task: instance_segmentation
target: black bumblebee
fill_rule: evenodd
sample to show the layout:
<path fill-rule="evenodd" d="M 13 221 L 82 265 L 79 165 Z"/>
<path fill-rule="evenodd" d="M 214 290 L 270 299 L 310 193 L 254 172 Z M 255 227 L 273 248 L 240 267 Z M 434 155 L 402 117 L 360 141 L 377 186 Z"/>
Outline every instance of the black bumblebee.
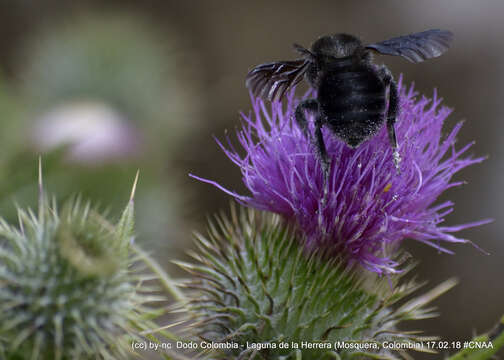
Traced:
<path fill-rule="evenodd" d="M 298 105 L 295 112 L 295 119 L 308 137 L 313 137 L 309 134 L 305 111 L 315 114 L 315 138 L 312 140 L 316 146 L 323 170 L 327 177 L 329 169 L 329 162 L 321 130 L 322 126 L 327 125 L 332 132 L 352 148 L 359 146 L 362 142 L 376 134 L 386 119 L 390 143 L 394 151 L 393 156 L 397 170 L 400 159 L 398 152 L 394 125 L 398 114 L 398 93 L 397 86 L 389 70 L 385 65 L 377 66 L 372 63 L 372 52 L 388 55 L 401 56 L 415 64 L 441 55 L 448 49 L 453 37 L 453 33 L 443 30 L 434 29 L 399 37 L 364 46 L 357 37 L 346 34 L 339 34 L 324 36 L 315 41 L 309 50 L 294 43 L 295 50 L 301 54 L 302 58 L 297 60 L 273 62 L 258 65 L 249 72 L 246 79 L 246 84 L 253 94 L 273 101 L 281 99 L 288 89 L 298 83 L 304 76 L 311 87 L 317 90 L 317 98 L 305 100 Z M 388 111 L 385 115 L 387 87 L 388 91 Z"/>

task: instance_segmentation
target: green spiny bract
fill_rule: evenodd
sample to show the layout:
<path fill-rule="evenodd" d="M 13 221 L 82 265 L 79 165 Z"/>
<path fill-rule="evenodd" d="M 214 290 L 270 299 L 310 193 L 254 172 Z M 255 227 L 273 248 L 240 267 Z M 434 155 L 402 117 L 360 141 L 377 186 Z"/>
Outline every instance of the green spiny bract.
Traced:
<path fill-rule="evenodd" d="M 425 305 L 455 284 L 449 281 L 423 295 L 394 308 L 398 301 L 418 289 L 419 285 L 412 281 L 398 286 L 399 276 L 379 279 L 376 274 L 359 272 L 358 268 L 345 266 L 343 260 L 326 260 L 321 253 L 307 254 L 303 247 L 281 219 L 276 215 L 249 210 L 238 213 L 233 210 L 230 221 L 225 217 L 217 217 L 217 225 L 210 224 L 209 237 L 196 236 L 199 251 L 191 254 L 200 264 L 178 263 L 196 277 L 186 284 L 189 295 L 188 308 L 192 325 L 192 336 L 206 341 L 235 343 L 241 346 L 237 349 L 209 353 L 208 357 L 220 359 L 315 359 L 332 358 L 341 359 L 369 357 L 384 359 L 393 359 L 405 353 L 387 350 L 381 346 L 385 341 L 407 343 L 433 338 L 419 337 L 417 332 L 402 332 L 397 330 L 397 324 L 404 320 L 422 319 L 435 316 L 432 308 L 425 309 Z M 331 344 L 331 349 L 301 349 L 302 343 L 326 342 Z M 277 348 L 258 351 L 247 346 L 247 342 L 268 344 Z M 349 344 L 353 341 L 379 347 L 377 349 L 364 349 Z M 354 347 L 349 349 L 334 349 L 338 341 Z M 289 349 L 279 349 L 279 342 L 288 342 Z M 299 349 L 293 348 L 292 342 L 299 344 Z"/>
<path fill-rule="evenodd" d="M 22 360 L 110 359 L 127 358 L 131 341 L 138 340 L 138 333 L 153 326 L 150 320 L 157 313 L 145 303 L 156 299 L 148 294 L 152 290 L 146 287 L 129 249 L 133 234 L 133 201 L 129 203 L 117 225 L 112 225 L 89 205 L 77 200 L 69 202 L 59 212 L 55 205 L 41 199 L 38 214 L 31 211 L 19 210 L 19 228 L 9 225 L 5 220 L 0 220 L 0 358 Z"/>

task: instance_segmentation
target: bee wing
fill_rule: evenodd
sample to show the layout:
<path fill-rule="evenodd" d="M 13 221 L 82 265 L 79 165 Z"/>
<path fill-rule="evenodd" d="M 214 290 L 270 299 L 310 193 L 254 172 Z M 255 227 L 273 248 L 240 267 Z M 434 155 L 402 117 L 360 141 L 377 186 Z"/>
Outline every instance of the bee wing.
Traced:
<path fill-rule="evenodd" d="M 267 99 L 271 101 L 278 100 L 282 98 L 287 90 L 302 80 L 303 76 L 306 71 L 310 61 L 305 59 L 290 61 L 283 61 L 267 63 L 259 65 L 252 69 L 246 76 L 246 85 L 255 96 L 259 96 Z"/>
<path fill-rule="evenodd" d="M 436 29 L 432 29 L 426 31 L 407 35 L 393 38 L 377 43 L 367 45 L 366 48 L 374 50 L 382 54 L 389 55 L 400 56 L 414 63 L 418 63 L 431 58 L 437 57 L 444 53 L 449 47 L 454 35 L 449 31 Z"/>

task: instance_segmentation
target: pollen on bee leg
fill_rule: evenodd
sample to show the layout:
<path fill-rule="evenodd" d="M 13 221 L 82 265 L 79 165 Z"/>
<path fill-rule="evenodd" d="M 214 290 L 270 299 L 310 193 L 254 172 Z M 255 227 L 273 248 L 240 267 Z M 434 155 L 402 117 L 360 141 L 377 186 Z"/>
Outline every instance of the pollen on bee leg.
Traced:
<path fill-rule="evenodd" d="M 393 158 L 395 167 L 398 173 L 400 173 L 400 167 L 399 165 L 402 160 L 399 153 L 397 149 L 395 149 L 393 153 Z"/>

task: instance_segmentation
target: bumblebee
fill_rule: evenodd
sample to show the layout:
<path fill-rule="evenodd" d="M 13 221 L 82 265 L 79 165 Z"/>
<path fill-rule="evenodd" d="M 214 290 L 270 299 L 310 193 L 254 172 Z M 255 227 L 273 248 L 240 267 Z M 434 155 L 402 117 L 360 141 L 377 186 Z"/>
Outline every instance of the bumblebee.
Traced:
<path fill-rule="evenodd" d="M 398 104 L 399 98 L 397 85 L 390 71 L 385 65 L 377 66 L 372 61 L 373 53 L 396 56 L 400 56 L 414 63 L 442 55 L 449 47 L 454 35 L 450 31 L 435 29 L 393 38 L 381 42 L 365 45 L 357 37 L 347 34 L 339 34 L 323 36 L 314 42 L 309 50 L 295 43 L 294 48 L 302 57 L 296 60 L 271 62 L 259 65 L 253 68 L 246 77 L 246 85 L 254 95 L 273 101 L 282 99 L 287 90 L 305 78 L 309 85 L 316 91 L 318 97 L 302 101 L 295 110 L 295 119 L 305 134 L 315 144 L 322 169 L 327 177 L 330 165 L 322 134 L 322 127 L 327 127 L 335 135 L 352 148 L 358 147 L 361 143 L 375 135 L 386 120 L 390 143 L 393 149 L 393 158 L 396 168 L 399 169 L 400 156 L 397 151 L 397 143 L 394 125 L 399 111 Z M 315 135 L 309 134 L 306 112 L 313 114 L 315 119 Z"/>

